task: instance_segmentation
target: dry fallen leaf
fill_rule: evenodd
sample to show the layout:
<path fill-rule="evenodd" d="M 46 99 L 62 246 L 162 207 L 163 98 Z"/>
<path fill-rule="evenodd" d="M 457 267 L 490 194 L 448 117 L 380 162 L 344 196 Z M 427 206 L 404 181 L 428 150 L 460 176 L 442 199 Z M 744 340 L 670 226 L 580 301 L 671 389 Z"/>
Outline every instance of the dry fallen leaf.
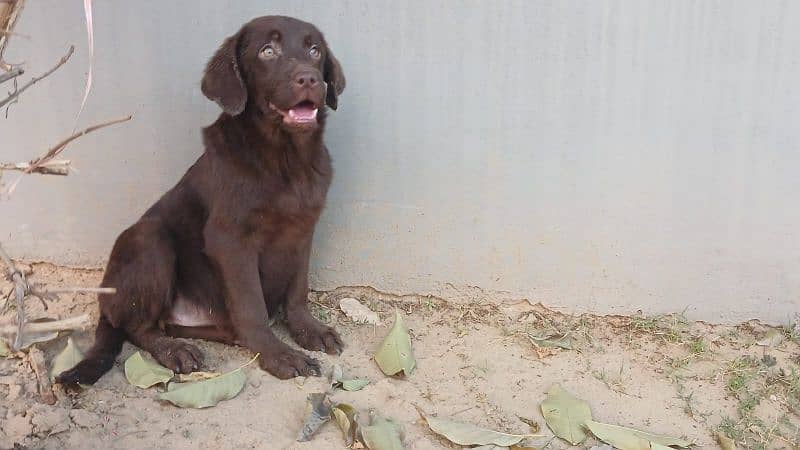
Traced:
<path fill-rule="evenodd" d="M 213 406 L 222 401 L 234 398 L 243 388 L 246 380 L 246 376 L 243 370 L 240 368 L 212 379 L 188 383 L 170 383 L 167 392 L 158 395 L 158 399 L 168 401 L 179 407 L 188 408 L 205 408 Z"/>
<path fill-rule="evenodd" d="M 52 382 L 55 378 L 55 377 L 65 371 L 73 368 L 83 359 L 83 355 L 78 347 L 74 343 L 71 337 L 68 337 L 65 347 L 52 361 L 51 365 L 50 378 Z"/>
<path fill-rule="evenodd" d="M 409 376 L 414 370 L 416 366 L 416 362 L 412 350 L 410 337 L 399 312 L 397 310 L 393 327 L 373 357 L 383 372 L 387 375 L 394 375 L 402 371 L 405 376 Z"/>
<path fill-rule="evenodd" d="M 528 336 L 530 341 L 537 347 L 550 347 L 559 348 L 567 350 L 573 350 L 572 343 L 568 336 L 563 334 L 561 335 L 553 335 L 545 337 L 540 337 L 528 334 Z"/>
<path fill-rule="evenodd" d="M 622 450 L 650 450 L 667 448 L 672 446 L 683 447 L 683 448 L 691 446 L 691 442 L 679 438 L 653 434 L 634 429 L 621 426 L 601 423 L 588 420 L 584 424 L 597 438 Z"/>
<path fill-rule="evenodd" d="M 341 403 L 335 405 L 332 410 L 333 416 L 342 432 L 347 446 L 352 447 L 356 441 L 358 434 L 357 425 L 355 421 L 356 410 L 351 405 Z"/>
<path fill-rule="evenodd" d="M 243 368 L 253 363 L 261 354 L 257 354 L 250 361 L 236 369 L 213 378 L 199 381 L 184 383 L 169 383 L 168 391 L 157 396 L 158 400 L 165 400 L 177 406 L 185 408 L 205 408 L 217 405 L 221 401 L 232 399 L 238 395 L 244 387 L 247 378 Z"/>
<path fill-rule="evenodd" d="M 40 333 L 34 332 L 24 332 L 21 340 L 20 349 L 26 349 L 30 347 L 35 344 L 40 343 L 47 342 L 57 338 L 59 334 L 56 330 L 52 332 L 44 332 Z"/>
<path fill-rule="evenodd" d="M 542 411 L 543 416 L 547 424 L 556 436 L 566 440 L 573 445 L 578 445 L 586 439 L 586 434 L 584 430 L 584 424 L 592 419 L 591 411 L 588 404 L 584 401 L 577 398 L 556 384 L 548 390 L 547 396 L 540 406 Z"/>
<path fill-rule="evenodd" d="M 717 436 L 720 446 L 725 450 L 736 450 L 735 441 L 727 436 L 721 432 L 717 432 Z"/>
<path fill-rule="evenodd" d="M 10 347 L 0 336 L 0 357 L 6 357 L 10 355 L 11 351 Z"/>
<path fill-rule="evenodd" d="M 400 427 L 393 420 L 385 418 L 377 414 L 374 410 L 370 410 L 369 417 L 370 425 L 359 424 L 363 443 L 371 450 L 403 450 L 403 447 Z"/>
<path fill-rule="evenodd" d="M 431 430 L 438 434 L 443 436 L 452 442 L 461 445 L 493 445 L 506 447 L 517 444 L 526 438 L 537 437 L 536 435 L 528 434 L 509 434 L 483 428 L 449 419 L 423 415 Z"/>
<path fill-rule="evenodd" d="M 784 339 L 784 335 L 776 329 L 772 328 L 767 331 L 764 337 L 760 340 L 756 342 L 757 345 L 767 347 L 774 348 L 778 346 L 782 343 Z"/>
<path fill-rule="evenodd" d="M 345 379 L 343 370 L 340 365 L 337 364 L 333 366 L 329 379 L 332 388 L 340 388 L 346 391 L 357 391 L 362 389 L 371 382 L 367 379 L 358 378 L 350 379 Z"/>
<path fill-rule="evenodd" d="M 340 300 L 339 304 L 340 308 L 345 314 L 349 318 L 355 323 L 380 324 L 380 321 L 378 315 L 367 307 L 354 298 L 347 297 Z"/>
<path fill-rule="evenodd" d="M 174 375 L 173 371 L 149 359 L 145 359 L 138 350 L 126 360 L 124 366 L 126 378 L 130 384 L 145 389 L 158 384 L 164 384 L 171 380 Z"/>
<path fill-rule="evenodd" d="M 370 381 L 366 379 L 353 379 L 349 380 L 342 380 L 340 384 L 342 388 L 346 391 L 357 391 L 362 389 L 370 383 Z"/>
<path fill-rule="evenodd" d="M 309 407 L 302 427 L 298 434 L 297 441 L 302 442 L 309 441 L 314 434 L 326 423 L 331 419 L 332 413 L 332 405 L 326 394 L 322 393 L 313 393 L 308 395 L 308 401 Z"/>
<path fill-rule="evenodd" d="M 530 426 L 532 434 L 533 433 L 538 433 L 540 430 L 540 424 L 536 421 L 535 420 L 520 416 L 517 416 L 519 420 L 526 424 Z"/>
<path fill-rule="evenodd" d="M 534 350 L 537 356 L 537 358 L 541 359 L 559 354 L 560 350 L 554 347 L 542 347 L 534 346 Z"/>

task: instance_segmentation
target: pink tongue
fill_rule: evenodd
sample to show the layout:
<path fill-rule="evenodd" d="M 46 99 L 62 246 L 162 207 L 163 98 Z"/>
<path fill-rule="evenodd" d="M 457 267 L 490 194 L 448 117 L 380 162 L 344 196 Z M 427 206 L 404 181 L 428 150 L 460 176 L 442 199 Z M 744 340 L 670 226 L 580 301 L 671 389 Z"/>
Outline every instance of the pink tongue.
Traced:
<path fill-rule="evenodd" d="M 303 120 L 310 120 L 315 118 L 315 109 L 313 106 L 305 105 L 300 105 L 290 110 L 291 115 L 296 119 Z"/>

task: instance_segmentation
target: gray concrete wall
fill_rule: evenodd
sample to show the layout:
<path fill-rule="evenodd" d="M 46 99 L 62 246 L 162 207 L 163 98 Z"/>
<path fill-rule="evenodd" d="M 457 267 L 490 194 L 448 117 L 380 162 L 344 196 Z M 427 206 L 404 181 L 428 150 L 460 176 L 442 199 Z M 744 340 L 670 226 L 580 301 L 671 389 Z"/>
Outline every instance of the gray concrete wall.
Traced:
<path fill-rule="evenodd" d="M 318 228 L 312 271 L 315 288 L 367 284 L 386 291 L 454 296 L 488 293 L 527 298 L 570 310 L 612 313 L 686 311 L 691 317 L 715 320 L 758 318 L 780 323 L 800 307 L 800 3 L 795 1 L 401 1 L 121 1 L 95 2 L 96 46 L 95 83 L 82 124 L 134 112 L 133 122 L 83 138 L 67 151 L 80 172 L 68 178 L 27 178 L 11 199 L 0 203 L 0 236 L 17 256 L 74 264 L 100 264 L 118 233 L 170 187 L 201 152 L 199 128 L 212 121 L 219 110 L 201 95 L 198 85 L 203 65 L 221 40 L 253 16 L 274 13 L 293 15 L 316 23 L 326 34 L 348 75 L 348 87 L 330 124 L 328 138 L 337 171 L 328 208 Z M 30 0 L 17 30 L 31 39 L 14 39 L 7 55 L 11 61 L 27 61 L 31 74 L 44 71 L 74 42 L 79 49 L 68 66 L 32 90 L 0 120 L 0 160 L 27 160 L 69 132 L 81 97 L 87 56 L 80 1 Z"/>

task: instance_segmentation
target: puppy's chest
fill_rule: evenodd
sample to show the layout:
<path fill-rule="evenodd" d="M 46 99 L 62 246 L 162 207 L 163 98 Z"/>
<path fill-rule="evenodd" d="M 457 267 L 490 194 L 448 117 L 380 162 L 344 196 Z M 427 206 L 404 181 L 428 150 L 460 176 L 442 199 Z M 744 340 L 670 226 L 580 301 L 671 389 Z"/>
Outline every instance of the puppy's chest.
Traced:
<path fill-rule="evenodd" d="M 298 182 L 286 182 L 274 183 L 262 190 L 254 200 L 251 210 L 246 221 L 248 230 L 262 240 L 267 242 L 298 239 L 313 233 L 313 229 L 324 207 L 329 181 L 321 177 L 316 177 Z"/>

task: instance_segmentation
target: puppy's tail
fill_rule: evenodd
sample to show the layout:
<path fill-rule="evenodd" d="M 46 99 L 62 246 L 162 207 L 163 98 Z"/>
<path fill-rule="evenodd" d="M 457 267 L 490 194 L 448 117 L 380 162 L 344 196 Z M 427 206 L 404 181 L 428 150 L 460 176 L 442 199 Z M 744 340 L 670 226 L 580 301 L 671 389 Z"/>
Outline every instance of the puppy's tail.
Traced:
<path fill-rule="evenodd" d="M 59 374 L 55 379 L 57 383 L 74 385 L 79 384 L 91 385 L 112 368 L 116 357 L 120 353 L 127 334 L 122 329 L 114 328 L 108 320 L 101 314 L 95 334 L 95 342 L 93 346 L 87 353 L 86 357 L 74 367 Z"/>

